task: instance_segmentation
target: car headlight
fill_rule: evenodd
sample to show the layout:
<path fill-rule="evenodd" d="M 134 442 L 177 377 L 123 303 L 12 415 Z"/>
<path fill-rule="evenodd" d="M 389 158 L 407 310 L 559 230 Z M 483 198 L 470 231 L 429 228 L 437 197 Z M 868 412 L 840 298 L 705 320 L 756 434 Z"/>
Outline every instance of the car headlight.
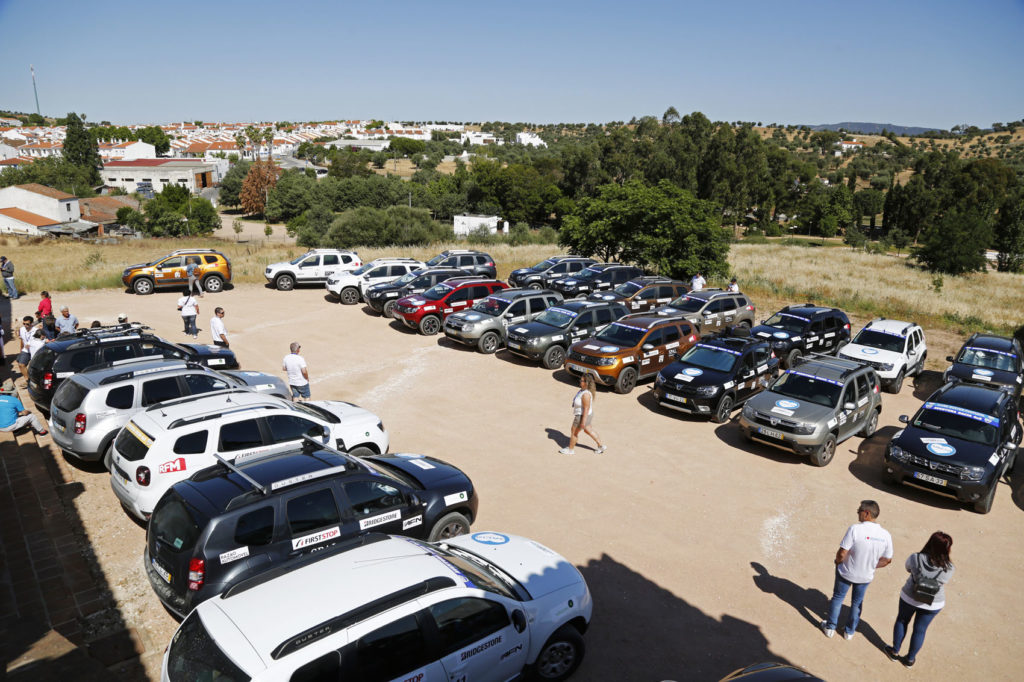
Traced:
<path fill-rule="evenodd" d="M 892 363 L 880 363 L 880 369 L 883 371 L 890 371 L 894 368 L 894 364 Z"/>
<path fill-rule="evenodd" d="M 801 435 L 809 435 L 813 433 L 816 429 L 817 425 L 813 423 L 798 423 L 794 428 L 794 433 Z"/>
<path fill-rule="evenodd" d="M 719 386 L 704 386 L 696 388 L 696 392 L 699 396 L 708 397 L 714 396 L 719 390 Z"/>
<path fill-rule="evenodd" d="M 979 481 L 984 477 L 985 471 L 984 467 L 972 466 L 967 466 L 962 469 L 960 473 L 961 480 Z"/>
<path fill-rule="evenodd" d="M 665 382 L 665 376 L 659 373 L 656 377 L 655 382 L 655 386 L 658 387 L 662 386 Z"/>
<path fill-rule="evenodd" d="M 477 324 L 469 322 L 463 322 L 461 330 L 463 331 L 470 332 L 474 331 L 477 325 Z"/>
<path fill-rule="evenodd" d="M 613 357 L 600 357 L 594 359 L 594 364 L 598 366 L 609 366 L 613 365 L 617 363 L 618 359 Z"/>
<path fill-rule="evenodd" d="M 382 421 L 378 421 L 377 424 L 377 428 L 382 432 L 386 431 L 385 430 Z"/>
<path fill-rule="evenodd" d="M 909 460 L 908 454 L 903 451 L 899 446 L 892 445 L 889 452 L 891 459 L 900 462 L 905 462 Z"/>
<path fill-rule="evenodd" d="M 531 337 L 526 340 L 526 344 L 530 346 L 536 346 L 541 344 L 543 338 L 537 337 Z"/>
<path fill-rule="evenodd" d="M 756 414 L 756 410 L 749 404 L 744 404 L 741 412 L 742 416 L 750 420 L 754 419 Z"/>
<path fill-rule="evenodd" d="M 782 348 L 787 346 L 788 345 L 788 341 L 773 341 L 771 345 L 772 345 L 773 348 Z"/>

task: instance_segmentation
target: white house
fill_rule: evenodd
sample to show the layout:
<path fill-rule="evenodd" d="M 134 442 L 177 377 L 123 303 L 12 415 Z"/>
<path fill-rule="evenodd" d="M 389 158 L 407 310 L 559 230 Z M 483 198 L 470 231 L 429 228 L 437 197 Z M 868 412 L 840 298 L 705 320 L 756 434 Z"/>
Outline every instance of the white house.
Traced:
<path fill-rule="evenodd" d="M 215 176 L 216 170 L 213 165 L 198 160 L 186 159 L 138 159 L 129 161 L 113 161 L 105 163 L 100 175 L 104 184 L 111 187 L 119 187 L 129 193 L 138 191 L 138 182 L 149 182 L 156 193 L 172 183 L 186 187 L 193 194 L 204 188 L 212 187 L 217 180 Z"/>
<path fill-rule="evenodd" d="M 30 142 L 23 145 L 20 149 L 22 155 L 28 156 L 34 158 L 59 157 L 63 155 L 63 142 L 47 141 L 43 141 Z"/>
<path fill-rule="evenodd" d="M 454 234 L 457 236 L 465 236 L 482 227 L 488 228 L 491 234 L 496 234 L 499 230 L 503 233 L 509 232 L 509 226 L 507 221 L 502 221 L 496 216 L 491 216 L 467 214 L 453 216 L 453 223 Z"/>
<path fill-rule="evenodd" d="M 119 160 L 130 160 L 152 158 L 156 157 L 155 145 L 141 141 L 126 141 L 115 143 L 101 143 L 99 146 L 99 153 L 104 159 Z"/>
<path fill-rule="evenodd" d="M 516 135 L 516 144 L 527 145 L 537 147 L 547 147 L 547 145 L 536 133 L 528 132 L 521 132 Z"/>
<path fill-rule="evenodd" d="M 855 151 L 864 149 L 865 143 L 855 140 L 844 140 L 837 143 L 840 148 L 840 151 L 845 152 Z"/>
<path fill-rule="evenodd" d="M 66 225 L 81 223 L 80 203 L 77 197 L 40 184 L 31 183 L 22 185 L 9 186 L 0 190 L 0 233 L 19 234 L 31 236 L 38 236 L 54 230 L 59 230 Z"/>
<path fill-rule="evenodd" d="M 503 144 L 503 141 L 497 139 L 493 133 L 487 132 L 466 131 L 461 134 L 459 143 L 464 144 L 468 140 L 471 145 L 476 145 Z"/>

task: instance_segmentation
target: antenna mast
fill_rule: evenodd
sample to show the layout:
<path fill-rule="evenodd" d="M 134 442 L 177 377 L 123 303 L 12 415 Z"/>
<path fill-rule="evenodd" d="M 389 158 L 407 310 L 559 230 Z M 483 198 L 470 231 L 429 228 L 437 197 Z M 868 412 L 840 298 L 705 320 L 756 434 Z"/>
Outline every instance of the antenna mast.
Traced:
<path fill-rule="evenodd" d="M 41 116 L 41 114 L 38 99 L 38 94 L 36 86 L 36 82 L 34 70 L 34 66 L 30 64 L 30 69 L 32 76 L 33 88 L 35 97 L 35 101 L 37 109 L 37 115 Z"/>

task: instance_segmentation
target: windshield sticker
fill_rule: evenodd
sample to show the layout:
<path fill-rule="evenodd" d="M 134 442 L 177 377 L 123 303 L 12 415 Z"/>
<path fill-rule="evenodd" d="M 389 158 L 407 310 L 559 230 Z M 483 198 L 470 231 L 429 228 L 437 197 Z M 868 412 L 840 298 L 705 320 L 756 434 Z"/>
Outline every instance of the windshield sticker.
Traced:
<path fill-rule="evenodd" d="M 575 318 L 578 314 L 578 313 L 568 310 L 557 307 L 548 308 L 550 311 L 559 313 L 570 316 L 570 317 Z"/>
<path fill-rule="evenodd" d="M 998 418 L 978 412 L 955 406 L 940 403 L 930 402 L 925 402 L 924 408 L 968 418 L 993 426 L 998 427 L 1001 422 Z"/>
<path fill-rule="evenodd" d="M 979 372 L 974 372 L 971 376 L 972 380 L 985 381 L 991 381 L 992 379 L 991 374 L 986 375 Z"/>
<path fill-rule="evenodd" d="M 340 537 L 340 527 L 336 526 L 335 527 L 296 538 L 292 539 L 292 550 L 298 549 L 330 540 Z"/>
<path fill-rule="evenodd" d="M 239 559 L 244 558 L 249 556 L 249 547 L 247 546 L 241 548 L 222 553 L 219 556 L 219 560 L 222 565 L 230 563 Z"/>
<path fill-rule="evenodd" d="M 585 347 L 584 348 L 588 350 L 599 350 L 600 346 L 592 344 L 587 344 L 583 346 Z"/>
<path fill-rule="evenodd" d="M 507 544 L 510 540 L 509 536 L 495 532 L 479 532 L 471 535 L 471 538 L 478 543 L 488 545 L 500 545 Z"/>
<path fill-rule="evenodd" d="M 153 440 L 150 438 L 131 421 L 124 427 L 148 448 L 153 446 Z"/>
<path fill-rule="evenodd" d="M 527 328 L 523 327 L 518 327 L 512 330 L 515 332 L 520 333 L 525 333 L 529 331 Z"/>
<path fill-rule="evenodd" d="M 865 355 L 876 355 L 879 353 L 878 349 L 866 347 L 860 349 L 860 352 Z"/>
<path fill-rule="evenodd" d="M 393 521 L 398 521 L 401 517 L 401 510 L 396 510 L 368 518 L 360 519 L 359 524 L 360 530 L 363 530 L 381 525 Z"/>
<path fill-rule="evenodd" d="M 779 312 L 778 315 L 792 318 L 806 322 L 810 322 L 811 319 L 795 315 L 789 313 Z"/>
<path fill-rule="evenodd" d="M 787 374 L 793 374 L 814 380 L 821 381 L 841 387 L 844 386 L 842 382 L 818 376 L 794 370 L 787 370 Z"/>
<path fill-rule="evenodd" d="M 465 502 L 468 498 L 468 493 L 465 491 L 461 491 L 450 495 L 447 495 L 443 498 L 446 506 L 450 506 L 456 504 L 460 502 Z"/>
<path fill-rule="evenodd" d="M 895 336 L 901 338 L 906 338 L 906 334 L 899 332 L 888 330 L 881 329 L 873 327 L 866 327 L 872 331 L 890 335 Z"/>
<path fill-rule="evenodd" d="M 943 438 L 920 438 L 921 442 L 926 444 L 933 443 L 941 443 L 945 444 L 947 441 Z"/>
<path fill-rule="evenodd" d="M 695 347 L 703 348 L 715 351 L 726 352 L 738 356 L 742 355 L 742 353 L 737 351 L 717 346 L 708 345 L 708 344 L 697 343 Z"/>
<path fill-rule="evenodd" d="M 769 338 L 773 335 L 767 332 L 757 332 L 756 335 L 763 338 Z"/>
<path fill-rule="evenodd" d="M 412 517 L 403 521 L 402 530 L 407 530 L 414 527 L 421 525 L 423 519 L 422 515 L 417 515 L 419 516 Z"/>
<path fill-rule="evenodd" d="M 951 456 L 956 453 L 956 448 L 948 444 L 936 443 L 927 444 L 927 450 L 935 455 L 942 456 Z"/>
<path fill-rule="evenodd" d="M 429 470 L 435 468 L 435 466 L 429 462 L 423 459 L 415 458 L 417 459 L 410 459 L 410 463 L 424 470 Z"/>
<path fill-rule="evenodd" d="M 993 353 L 1006 356 L 1013 358 L 1017 357 L 1015 353 L 1001 351 L 988 348 L 972 347 L 968 346 L 965 350 L 972 350 L 978 352 L 983 355 L 985 353 Z"/>

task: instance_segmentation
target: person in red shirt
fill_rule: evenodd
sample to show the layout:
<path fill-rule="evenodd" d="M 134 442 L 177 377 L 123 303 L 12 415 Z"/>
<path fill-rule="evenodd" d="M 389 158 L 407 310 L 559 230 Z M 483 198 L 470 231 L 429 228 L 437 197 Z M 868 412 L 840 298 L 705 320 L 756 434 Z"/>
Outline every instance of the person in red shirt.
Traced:
<path fill-rule="evenodd" d="M 52 303 L 49 292 L 45 291 L 41 291 L 41 298 L 36 313 L 37 320 L 42 320 L 47 316 L 52 314 Z"/>

